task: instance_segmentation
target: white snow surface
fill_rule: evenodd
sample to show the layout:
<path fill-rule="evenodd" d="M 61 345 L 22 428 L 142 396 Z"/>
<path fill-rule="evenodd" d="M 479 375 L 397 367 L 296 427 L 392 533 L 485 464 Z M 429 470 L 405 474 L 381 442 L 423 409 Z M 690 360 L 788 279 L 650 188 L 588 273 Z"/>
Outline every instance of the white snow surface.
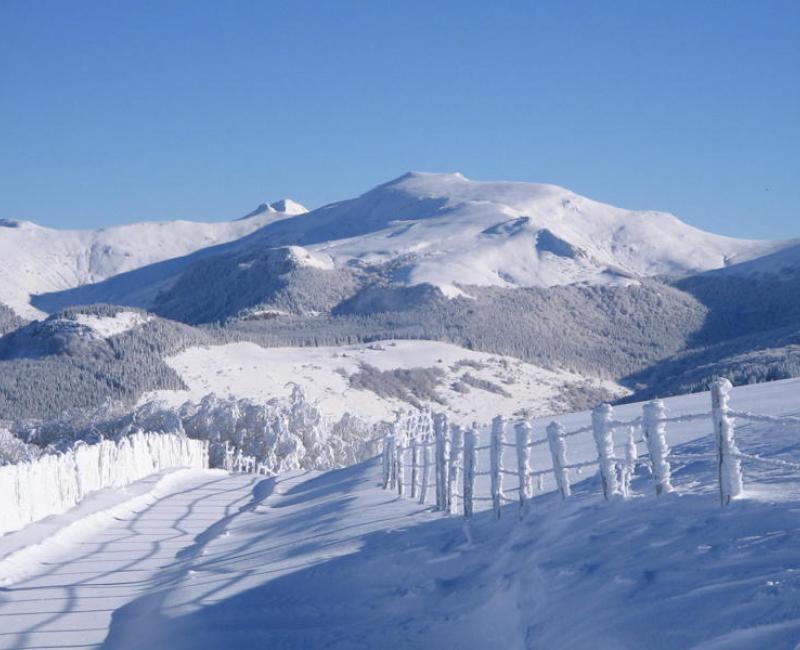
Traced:
<path fill-rule="evenodd" d="M 483 182 L 470 180 L 458 173 L 446 174 L 413 172 L 378 187 L 357 198 L 315 210 L 305 216 L 264 232 L 278 235 L 283 243 L 295 242 L 330 255 L 339 265 L 356 262 L 364 264 L 399 263 L 395 278 L 408 284 L 431 283 L 451 296 L 460 295 L 459 285 L 504 286 L 550 286 L 577 283 L 628 283 L 641 276 L 681 275 L 725 267 L 775 252 L 797 243 L 741 240 L 700 231 L 665 212 L 628 210 L 600 203 L 554 185 L 513 182 Z"/>
<path fill-rule="evenodd" d="M 365 363 L 382 371 L 417 368 L 438 368 L 444 373 L 436 390 L 442 402 L 421 401 L 435 408 L 442 408 L 465 424 L 473 420 L 486 421 L 499 414 L 509 417 L 525 408 L 533 416 L 564 409 L 564 387 L 589 385 L 601 386 L 619 397 L 627 391 L 615 382 L 589 378 L 570 372 L 548 370 L 510 357 L 468 350 L 457 345 L 425 340 L 388 340 L 373 344 L 329 347 L 302 347 L 264 348 L 248 342 L 193 347 L 165 360 L 189 387 L 189 391 L 156 391 L 145 394 L 140 403 L 156 400 L 176 406 L 187 400 L 198 401 L 207 394 L 266 400 L 291 393 L 291 383 L 301 384 L 311 402 L 316 402 L 323 413 L 337 418 L 348 412 L 369 421 L 391 419 L 395 410 L 410 408 L 410 403 L 395 398 L 383 397 L 371 391 L 352 388 L 345 376 L 357 373 Z M 507 395 L 468 385 L 460 392 L 452 387 L 466 374 L 491 383 Z"/>
<path fill-rule="evenodd" d="M 90 329 L 93 333 L 102 338 L 108 338 L 128 331 L 146 323 L 152 318 L 148 315 L 137 312 L 127 311 L 121 311 L 112 316 L 100 316 L 89 314 L 77 314 L 74 319 L 79 324 Z"/>
<path fill-rule="evenodd" d="M 565 502 L 555 492 L 536 493 L 527 517 L 520 523 L 514 503 L 505 507 L 498 523 L 490 512 L 479 513 L 467 527 L 459 517 L 444 517 L 378 487 L 380 469 L 376 461 L 330 472 L 291 472 L 275 478 L 198 472 L 147 502 L 46 547 L 25 576 L 2 592 L 0 648 L 104 647 L 109 649 L 270 647 L 289 648 L 527 648 L 670 649 L 793 649 L 800 639 L 800 568 L 797 551 L 800 540 L 800 474 L 745 465 L 745 494 L 724 510 L 719 509 L 714 461 L 673 462 L 674 493 L 655 498 L 652 479 L 642 470 L 633 478 L 631 499 L 603 502 L 596 476 L 574 484 L 573 496 Z M 735 409 L 777 415 L 798 414 L 800 379 L 733 389 L 731 404 Z M 800 462 L 800 430 L 740 424 L 737 435 L 742 451 Z M 707 422 L 671 425 L 668 435 L 674 453 L 698 453 L 714 447 Z M 710 405 L 708 393 L 666 399 L 669 415 L 704 412 Z M 590 432 L 568 442 L 573 463 L 592 445 Z M 589 422 L 587 412 L 561 418 L 569 430 Z M 626 418 L 641 413 L 641 404 L 616 408 L 616 416 Z M 546 420 L 533 422 L 535 437 L 543 436 Z"/>
<path fill-rule="evenodd" d="M 260 209 L 240 220 L 214 223 L 185 221 L 144 222 L 93 230 L 62 230 L 43 227 L 27 221 L 0 220 L 0 302 L 10 307 L 22 317 L 39 318 L 44 314 L 29 303 L 31 295 L 58 291 L 98 282 L 115 275 L 165 260 L 186 255 L 197 250 L 239 239 L 270 223 L 304 213 L 305 208 L 287 199 Z"/>

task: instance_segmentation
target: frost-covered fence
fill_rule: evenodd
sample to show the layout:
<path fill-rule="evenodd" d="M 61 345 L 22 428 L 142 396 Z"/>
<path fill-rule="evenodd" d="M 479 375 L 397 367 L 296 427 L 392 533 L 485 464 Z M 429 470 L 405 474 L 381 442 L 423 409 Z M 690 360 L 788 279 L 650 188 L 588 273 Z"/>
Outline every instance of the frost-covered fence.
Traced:
<path fill-rule="evenodd" d="M 104 488 L 121 487 L 164 469 L 183 467 L 206 468 L 209 461 L 207 442 L 188 438 L 178 433 L 155 433 L 137 432 L 118 441 L 104 440 L 96 444 L 77 443 L 73 449 L 63 453 L 44 455 L 31 462 L 0 466 L 0 536 L 50 515 L 61 513 L 76 505 L 89 493 Z"/>
<path fill-rule="evenodd" d="M 434 508 L 446 514 L 460 512 L 467 518 L 472 517 L 478 501 L 489 501 L 496 518 L 500 517 L 503 503 L 517 502 L 520 516 L 524 515 L 535 492 L 542 493 L 544 476 L 551 476 L 555 488 L 564 500 L 572 496 L 571 473 L 580 474 L 584 468 L 597 468 L 603 495 L 606 500 L 629 497 L 636 467 L 647 466 L 652 477 L 656 496 L 673 492 L 671 462 L 716 461 L 720 502 L 724 508 L 743 491 L 742 460 L 800 472 L 800 464 L 740 452 L 736 442 L 735 423 L 737 419 L 800 428 L 800 417 L 778 417 L 733 411 L 730 405 L 731 382 L 720 378 L 711 385 L 711 411 L 669 417 L 664 401 L 657 399 L 643 405 L 641 415 L 628 420 L 615 419 L 613 406 L 600 404 L 591 412 L 590 423 L 568 432 L 557 420 L 546 426 L 543 437 L 534 440 L 534 426 L 524 419 L 510 424 L 498 415 L 488 428 L 489 443 L 480 447 L 480 429 L 475 423 L 465 430 L 442 413 L 433 414 L 429 411 L 399 414 L 389 435 L 383 441 L 383 487 L 427 504 L 428 485 L 432 482 L 435 488 Z M 668 428 L 692 421 L 706 421 L 714 428 L 715 453 L 672 454 L 668 442 Z M 569 440 L 575 436 L 590 434 L 594 443 L 594 458 L 583 462 L 569 463 Z M 534 461 L 543 458 L 548 466 L 534 472 Z M 615 444 L 615 432 L 624 437 L 622 444 Z M 513 431 L 513 442 L 506 442 L 509 428 Z M 506 452 L 515 453 L 514 461 L 510 461 Z M 488 485 L 479 479 L 488 477 Z"/>

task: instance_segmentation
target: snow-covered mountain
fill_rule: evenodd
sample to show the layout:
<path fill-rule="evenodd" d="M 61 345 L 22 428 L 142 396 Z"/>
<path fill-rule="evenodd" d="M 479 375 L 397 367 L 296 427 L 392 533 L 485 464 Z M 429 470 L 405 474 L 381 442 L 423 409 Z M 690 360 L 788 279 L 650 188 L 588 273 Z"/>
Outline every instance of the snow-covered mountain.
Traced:
<path fill-rule="evenodd" d="M 301 293 L 327 295 L 319 305 L 305 301 L 298 311 L 325 311 L 366 284 L 405 286 L 427 285 L 439 288 L 448 297 L 469 293 L 469 286 L 512 288 L 561 286 L 575 284 L 626 285 L 648 276 L 680 276 L 722 268 L 778 252 L 798 242 L 751 241 L 720 236 L 698 230 L 665 213 L 631 211 L 599 203 L 557 186 L 515 182 L 477 182 L 458 174 L 407 173 L 356 198 L 303 213 L 291 203 L 262 207 L 251 217 L 268 219 L 250 234 L 224 245 L 112 277 L 99 283 L 37 297 L 33 303 L 48 313 L 74 304 L 109 302 L 159 310 L 159 300 L 166 303 L 163 314 L 180 320 L 183 312 L 192 323 L 235 316 L 237 311 L 211 306 L 198 316 L 198 308 L 179 305 L 206 302 L 212 294 L 235 295 L 236 310 L 268 304 L 278 288 L 275 281 L 289 272 L 288 267 L 277 274 L 258 263 L 269 251 L 287 247 L 298 268 L 313 266 L 316 273 L 301 273 L 299 280 L 312 282 L 315 290 Z M 280 208 L 296 217 L 275 219 L 273 210 Z M 251 294 L 242 299 L 243 285 Z"/>
<path fill-rule="evenodd" d="M 478 182 L 457 174 L 408 173 L 355 199 L 320 208 L 299 219 L 269 224 L 256 234 L 264 245 L 299 244 L 328 254 L 340 265 L 355 263 L 364 266 L 392 265 L 394 278 L 407 284 L 430 283 L 450 294 L 459 293 L 458 285 L 499 286 L 503 287 L 564 285 L 576 282 L 614 283 L 638 276 L 682 275 L 720 268 L 769 254 L 788 246 L 788 242 L 750 241 L 710 234 L 690 226 L 668 213 L 620 209 L 588 199 L 558 186 L 517 182 Z"/>
<path fill-rule="evenodd" d="M 799 241 L 749 241 L 702 232 L 665 213 L 631 211 L 599 203 L 556 186 L 515 182 L 476 182 L 457 174 L 409 173 L 352 199 L 309 211 L 288 200 L 261 206 L 241 220 L 220 224 L 139 224 L 97 231 L 54 231 L 19 222 L 0 229 L 0 333 L 0 354 L 6 364 L 0 376 L 0 409 L 16 417 L 52 414 L 109 398 L 135 400 L 149 390 L 187 388 L 205 390 L 163 359 L 190 346 L 242 342 L 268 347 L 367 345 L 379 340 L 427 340 L 526 362 L 536 371 L 571 374 L 545 382 L 556 389 L 548 403 L 576 407 L 569 387 L 579 380 L 612 382 L 640 396 L 696 390 L 722 369 L 740 383 L 800 375 L 800 306 L 794 298 L 800 288 Z M 145 326 L 100 340 L 72 321 L 81 313 L 108 318 L 120 311 L 147 314 Z M 344 390 L 349 387 L 335 365 L 310 372 L 308 382 Z M 471 411 L 470 394 L 452 390 L 464 373 L 440 379 L 442 394 Z M 13 332 L 21 326 L 1 305 L 5 302 L 28 317 L 53 314 L 43 325 Z M 430 358 L 409 353 L 416 366 L 400 363 L 382 370 L 401 373 L 437 366 Z M 202 358 L 207 376 L 227 368 L 223 351 Z M 106 376 L 92 369 L 82 354 L 102 355 Z M 384 391 L 388 376 L 366 376 Z M 111 311 L 80 307 L 99 303 L 117 306 Z M 268 366 L 248 380 L 258 384 Z M 217 323 L 223 327 L 199 329 L 190 326 Z M 492 398 L 478 386 L 471 394 Z M 352 367 L 347 376 L 362 380 Z M 22 400 L 20 385 L 30 387 Z M 380 409 L 395 407 L 385 400 Z"/>
<path fill-rule="evenodd" d="M 117 274 L 241 238 L 270 223 L 305 212 L 305 208 L 288 198 L 268 205 L 263 204 L 251 214 L 236 221 L 209 223 L 186 221 L 146 222 L 94 230 L 60 230 L 42 227 L 28 221 L 0 220 L 0 301 L 26 318 L 39 318 L 43 313 L 30 305 L 30 295 L 63 290 L 101 281 Z"/>

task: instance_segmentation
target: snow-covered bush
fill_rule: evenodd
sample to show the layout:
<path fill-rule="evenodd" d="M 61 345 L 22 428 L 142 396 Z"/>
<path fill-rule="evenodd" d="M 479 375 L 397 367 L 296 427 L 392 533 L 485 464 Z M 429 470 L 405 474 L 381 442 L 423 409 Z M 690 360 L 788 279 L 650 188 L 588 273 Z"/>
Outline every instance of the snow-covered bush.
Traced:
<path fill-rule="evenodd" d="M 103 408 L 68 419 L 43 422 L 30 420 L 11 425 L 18 437 L 36 445 L 65 450 L 78 440 L 96 441 L 106 439 L 117 440 L 137 430 L 184 433 L 191 438 L 209 440 L 211 466 L 223 467 L 225 442 L 244 455 L 253 457 L 271 474 L 294 469 L 327 469 L 351 465 L 377 455 L 380 450 L 380 440 L 389 424 L 370 425 L 352 415 L 346 414 L 338 420 L 325 416 L 314 403 L 309 402 L 301 387 L 294 386 L 289 398 L 260 401 L 208 395 L 198 402 L 188 402 L 176 407 L 165 406 L 158 402 L 150 402 L 127 412 L 120 404 L 110 404 Z"/>
<path fill-rule="evenodd" d="M 220 450 L 226 441 L 231 443 L 245 455 L 252 456 L 272 474 L 294 469 L 327 469 L 355 464 L 379 453 L 383 425 L 369 425 L 354 416 L 346 414 L 339 420 L 334 420 L 323 415 L 316 405 L 309 402 L 301 386 L 294 386 L 289 400 L 272 400 L 266 403 L 246 399 L 222 398 L 215 395 L 206 396 L 199 404 L 189 403 L 183 405 L 177 412 L 183 428 L 190 437 L 209 440 L 212 444 L 212 463 L 221 464 Z M 159 411 L 164 416 L 168 416 L 171 411 Z"/>
<path fill-rule="evenodd" d="M 40 448 L 34 445 L 27 443 L 16 436 L 6 428 L 0 427 L 0 466 L 10 464 L 33 460 L 39 456 L 42 452 Z"/>

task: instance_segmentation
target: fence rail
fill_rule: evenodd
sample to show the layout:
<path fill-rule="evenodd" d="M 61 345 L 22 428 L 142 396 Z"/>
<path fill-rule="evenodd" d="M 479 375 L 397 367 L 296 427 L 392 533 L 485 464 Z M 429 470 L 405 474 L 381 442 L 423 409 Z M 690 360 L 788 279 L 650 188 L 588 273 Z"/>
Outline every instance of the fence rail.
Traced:
<path fill-rule="evenodd" d="M 468 519 L 473 516 L 476 502 L 491 502 L 495 517 L 500 518 L 503 504 L 517 502 L 522 518 L 533 495 L 533 482 L 538 479 L 541 492 L 543 477 L 552 475 L 556 489 L 564 500 L 571 496 L 570 472 L 580 473 L 583 468 L 597 466 L 605 500 L 629 496 L 631 482 L 637 465 L 650 467 L 656 496 L 673 491 L 670 461 L 685 462 L 716 460 L 720 504 L 724 508 L 743 491 L 742 461 L 790 470 L 800 470 L 800 464 L 741 452 L 736 443 L 734 423 L 736 419 L 800 428 L 800 417 L 791 416 L 779 417 L 735 411 L 730 408 L 731 383 L 725 378 L 711 383 L 711 411 L 668 417 L 664 402 L 660 398 L 644 404 L 641 415 L 629 420 L 615 420 L 612 406 L 603 403 L 591 411 L 591 424 L 568 431 L 556 420 L 547 425 L 544 439 L 532 440 L 532 424 L 524 420 L 513 423 L 513 441 L 505 439 L 510 424 L 499 415 L 491 422 L 489 443 L 481 445 L 479 427 L 475 423 L 466 429 L 450 423 L 446 414 L 426 412 L 400 414 L 382 443 L 383 488 L 426 504 L 428 488 L 431 484 L 435 493 L 435 509 L 446 514 L 461 512 Z M 713 428 L 716 450 L 712 453 L 672 454 L 667 439 L 667 426 L 706 420 Z M 570 463 L 568 459 L 568 438 L 592 433 L 596 455 L 592 460 Z M 550 467 L 534 471 L 531 462 L 533 448 L 545 445 L 549 450 Z M 488 495 L 476 494 L 476 478 L 490 478 Z M 479 452 L 489 451 L 489 470 L 478 470 Z M 615 445 L 614 431 L 627 429 L 626 441 Z M 505 466 L 509 449 L 515 449 L 513 468 Z M 516 487 L 507 487 L 504 483 L 509 476 L 517 479 Z M 638 447 L 642 443 L 646 446 L 647 459 L 640 457 Z"/>

